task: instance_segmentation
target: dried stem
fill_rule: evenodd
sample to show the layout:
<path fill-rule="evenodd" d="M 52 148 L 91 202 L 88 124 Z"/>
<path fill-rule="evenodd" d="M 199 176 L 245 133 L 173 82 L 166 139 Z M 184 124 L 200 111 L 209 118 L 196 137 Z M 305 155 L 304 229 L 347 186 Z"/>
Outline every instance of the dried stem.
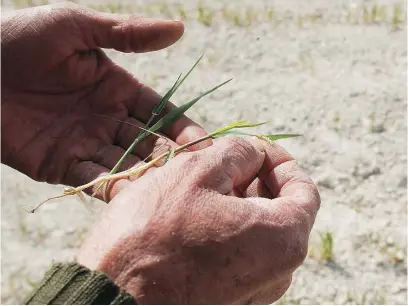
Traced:
<path fill-rule="evenodd" d="M 152 160 L 144 165 L 136 168 L 131 168 L 127 170 L 114 174 L 110 174 L 97 178 L 86 184 L 76 187 L 71 187 L 65 188 L 64 193 L 60 195 L 49 198 L 30 209 L 24 209 L 28 212 L 33 213 L 44 204 L 49 201 L 54 199 L 61 198 L 66 196 L 75 195 L 82 192 L 87 189 L 97 184 L 103 184 L 110 181 L 115 180 L 124 179 L 133 176 L 141 177 L 146 171 L 157 164 L 161 160 L 166 157 L 173 152 L 175 154 L 180 152 L 191 146 L 211 138 L 217 133 L 214 132 L 195 140 L 180 146 L 172 150 L 167 151 Z"/>

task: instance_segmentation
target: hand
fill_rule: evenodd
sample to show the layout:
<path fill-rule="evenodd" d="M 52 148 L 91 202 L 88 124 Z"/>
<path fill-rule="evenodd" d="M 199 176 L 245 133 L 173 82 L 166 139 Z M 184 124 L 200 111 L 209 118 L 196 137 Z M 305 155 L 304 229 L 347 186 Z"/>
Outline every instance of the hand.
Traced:
<path fill-rule="evenodd" d="M 164 167 L 152 169 L 137 181 L 130 184 L 117 195 L 103 213 L 99 222 L 85 243 L 78 257 L 79 263 L 92 269 L 101 270 L 120 286 L 135 297 L 139 304 L 198 304 L 271 303 L 280 298 L 290 285 L 292 273 L 303 261 L 307 253 L 309 234 L 320 204 L 320 197 L 314 184 L 300 169 L 296 161 L 277 145 L 272 146 L 263 141 L 257 140 L 246 141 L 241 138 L 227 137 L 217 141 L 210 147 L 200 151 L 180 154 L 168 162 Z"/>
<path fill-rule="evenodd" d="M 184 28 L 181 22 L 155 20 L 134 16 L 98 13 L 71 3 L 44 6 L 16 11 L 2 22 L 2 116 L 2 142 L 2 162 L 39 181 L 76 186 L 86 183 L 111 170 L 138 133 L 139 129 L 114 120 L 121 120 L 140 127 L 151 116 L 151 110 L 160 97 L 153 90 L 143 85 L 122 68 L 114 64 L 100 48 L 111 48 L 123 52 L 146 52 L 162 49 L 174 43 L 182 36 Z M 183 144 L 206 134 L 203 129 L 186 117 L 183 117 L 163 132 L 171 139 L 169 145 Z M 149 155 L 162 139 L 150 135 L 146 140 L 138 145 L 133 156 L 129 157 L 124 168 L 129 168 Z M 164 112 L 168 112 L 174 106 L 170 104 Z M 101 115 L 114 119 L 107 119 Z"/>

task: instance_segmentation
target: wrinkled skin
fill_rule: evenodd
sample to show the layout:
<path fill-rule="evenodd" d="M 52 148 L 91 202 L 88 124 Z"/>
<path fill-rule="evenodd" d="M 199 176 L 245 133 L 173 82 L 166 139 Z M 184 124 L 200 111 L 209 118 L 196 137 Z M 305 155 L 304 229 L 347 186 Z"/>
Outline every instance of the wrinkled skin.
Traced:
<path fill-rule="evenodd" d="M 125 121 L 141 127 L 150 117 L 152 108 L 159 98 L 158 94 L 142 84 L 124 69 L 114 64 L 100 48 L 109 48 L 124 52 L 140 53 L 162 49 L 176 42 L 183 35 L 184 27 L 180 22 L 156 20 L 135 16 L 98 13 L 72 3 L 64 3 L 19 10 L 2 20 L 2 81 L 2 134 L 2 162 L 39 181 L 77 186 L 88 182 L 111 169 L 129 146 L 139 131 L 138 127 L 118 122 L 113 119 Z M 172 140 L 167 142 L 167 147 L 185 143 L 204 135 L 204 130 L 185 116 L 163 132 Z M 121 170 L 131 167 L 149 155 L 163 140 L 152 136 L 140 144 Z M 112 190 L 111 197 L 118 192 L 117 188 Z M 206 141 L 201 147 L 212 144 Z M 166 112 L 175 106 L 169 105 Z"/>
<path fill-rule="evenodd" d="M 212 147 L 210 141 L 194 148 L 202 150 L 180 154 L 163 167 L 151 169 L 138 181 L 119 180 L 110 191 L 111 204 L 105 207 L 100 219 L 79 253 L 78 262 L 91 269 L 103 271 L 117 284 L 135 297 L 139 303 L 241 304 L 273 303 L 289 288 L 293 272 L 303 261 L 307 252 L 309 234 L 320 204 L 319 194 L 313 182 L 302 172 L 294 159 L 280 147 L 256 140 L 249 141 L 233 137 L 218 140 Z M 109 59 L 100 48 L 110 48 L 125 52 L 145 52 L 162 49 L 176 42 L 183 33 L 183 25 L 178 22 L 151 20 L 140 17 L 96 13 L 71 3 L 45 6 L 14 12 L 2 22 L 2 162 L 39 181 L 77 186 L 105 173 L 113 166 L 134 138 L 138 129 L 97 115 L 103 115 L 140 126 L 147 120 L 159 96 Z M 184 117 L 163 132 L 170 138 L 168 145 L 182 144 L 204 135 L 204 130 L 188 118 Z M 162 140 L 151 136 L 137 147 L 123 168 L 128 168 L 142 161 Z"/>
<path fill-rule="evenodd" d="M 142 304 L 263 304 L 275 302 L 289 288 L 293 271 L 302 263 L 307 253 L 309 234 L 320 204 L 319 194 L 314 184 L 300 169 L 296 161 L 281 148 L 259 140 L 246 141 L 241 138 L 229 137 L 217 141 L 211 147 L 198 151 L 178 155 L 164 167 L 154 169 L 119 193 L 106 209 L 79 254 L 78 262 L 90 268 L 103 271 L 120 286 L 130 293 Z"/>

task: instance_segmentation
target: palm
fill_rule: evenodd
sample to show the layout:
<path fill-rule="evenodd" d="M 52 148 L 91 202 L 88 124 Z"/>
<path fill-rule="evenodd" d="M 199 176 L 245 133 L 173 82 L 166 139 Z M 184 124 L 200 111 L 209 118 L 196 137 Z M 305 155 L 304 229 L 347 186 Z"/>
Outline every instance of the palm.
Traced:
<path fill-rule="evenodd" d="M 113 63 L 99 47 L 112 47 L 119 50 L 140 52 L 164 47 L 177 40 L 181 34 L 180 29 L 158 26 L 161 31 L 176 32 L 166 38 L 168 42 L 150 41 L 154 45 L 150 46 L 145 41 L 132 44 L 128 36 L 141 32 L 140 21 L 136 30 L 132 24 L 128 25 L 130 34 L 123 30 L 114 37 L 112 33 L 113 25 L 102 25 L 100 30 L 86 28 L 90 17 L 92 22 L 110 23 L 100 17 L 90 16 L 88 11 L 78 11 L 77 7 L 57 8 L 52 14 L 42 8 L 20 12 L 19 34 L 2 40 L 2 88 L 2 161 L 37 180 L 72 185 L 80 185 L 107 171 L 113 166 L 133 139 L 138 130 L 128 125 L 123 125 L 119 121 L 126 121 L 138 126 L 147 120 L 151 109 L 159 97 L 153 91 L 143 86 L 127 72 Z M 188 126 L 193 126 L 197 134 L 203 134 L 203 130 L 184 117 L 179 125 L 168 131 L 169 136 L 178 142 L 184 142 L 197 135 L 182 135 L 181 131 Z M 127 167 L 146 157 L 149 152 L 144 144 L 128 160 Z M 2 25 L 2 37 L 10 25 L 15 32 L 16 25 L 14 20 L 9 20 Z"/>

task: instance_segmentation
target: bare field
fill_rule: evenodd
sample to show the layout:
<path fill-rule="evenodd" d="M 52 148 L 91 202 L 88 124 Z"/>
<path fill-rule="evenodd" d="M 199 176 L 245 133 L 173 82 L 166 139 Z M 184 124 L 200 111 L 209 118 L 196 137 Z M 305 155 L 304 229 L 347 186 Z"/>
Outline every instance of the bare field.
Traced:
<path fill-rule="evenodd" d="M 308 258 L 295 274 L 292 286 L 277 304 L 407 304 L 407 272 L 406 267 L 407 227 L 407 139 L 406 46 L 405 1 L 300 1 L 268 0 L 224 1 L 77 1 L 95 9 L 108 12 L 136 12 L 143 15 L 179 19 L 185 21 L 186 31 L 180 42 L 165 50 L 147 54 L 124 54 L 106 51 L 117 63 L 124 66 L 141 80 L 164 93 L 174 81 L 175 76 L 184 71 L 203 53 L 204 57 L 197 69 L 175 95 L 174 104 L 183 103 L 201 91 L 232 77 L 234 81 L 196 105 L 188 114 L 210 131 L 232 121 L 245 120 L 256 122 L 270 120 L 271 124 L 261 128 L 261 132 L 304 133 L 304 137 L 278 141 L 295 156 L 317 184 L 321 193 L 322 204 L 312 236 Z M 37 183 L 7 167 L 2 166 L 2 212 L 1 216 L 2 260 L 2 304 L 21 302 L 22 293 L 29 291 L 51 263 L 72 258 L 94 218 L 74 199 L 65 199 L 49 204 L 36 214 L 30 215 L 20 209 L 61 192 L 61 187 Z M 42 2 L 21 1 L 2 1 L 4 11 Z"/>

